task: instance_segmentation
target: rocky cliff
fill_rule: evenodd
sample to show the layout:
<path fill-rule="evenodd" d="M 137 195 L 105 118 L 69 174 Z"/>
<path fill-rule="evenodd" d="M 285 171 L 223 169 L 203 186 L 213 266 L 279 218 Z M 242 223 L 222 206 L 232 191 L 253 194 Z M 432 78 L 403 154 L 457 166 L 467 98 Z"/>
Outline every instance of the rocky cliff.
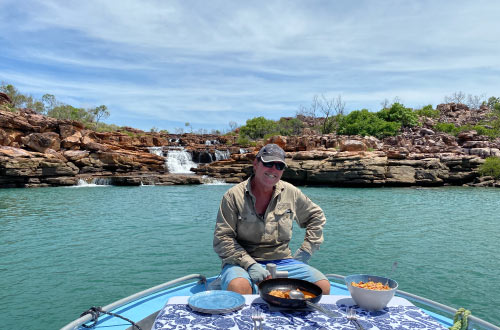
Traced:
<path fill-rule="evenodd" d="M 373 137 L 325 135 L 314 135 L 298 137 L 274 137 L 265 142 L 278 143 L 287 153 L 287 167 L 283 175 L 283 179 L 299 185 L 320 185 L 350 187 L 468 185 L 500 187 L 500 182 L 490 177 L 479 177 L 478 169 L 487 157 L 493 156 L 500 157 L 500 139 L 490 141 L 487 137 L 478 135 L 475 131 L 462 132 L 456 137 L 448 134 L 435 132 L 430 128 L 419 127 L 408 129 L 398 136 L 379 140 Z M 255 157 L 256 152 L 243 155 L 232 155 L 231 159 L 212 163 L 195 169 L 196 173 L 217 177 L 233 183 L 242 181 L 251 174 L 251 162 Z M 464 118 L 461 114 L 455 118 Z"/>
<path fill-rule="evenodd" d="M 30 187 L 74 185 L 80 180 L 87 181 L 104 178 L 111 184 L 126 185 L 155 184 L 159 185 L 182 184 L 198 184 L 203 182 L 202 176 L 218 178 L 234 183 L 244 181 L 251 173 L 251 164 L 260 145 L 242 150 L 230 137 L 192 134 L 174 135 L 145 132 L 131 128 L 124 128 L 120 131 L 102 133 L 87 129 L 79 122 L 49 118 L 28 109 L 12 112 L 0 109 L 0 187 Z M 283 176 L 285 180 L 301 185 L 358 186 L 366 187 L 389 186 L 402 186 L 479 185 L 500 186 L 500 183 L 490 178 L 479 178 L 477 170 L 487 156 L 500 156 L 500 140 L 491 141 L 473 131 L 465 132 L 456 137 L 447 134 L 434 132 L 432 120 L 426 119 L 420 127 L 406 130 L 401 135 L 380 140 L 372 137 L 325 135 L 309 135 L 290 137 L 275 136 L 268 141 L 279 144 L 287 153 L 287 167 Z M 197 175 L 181 175 L 169 173 L 165 158 L 169 148 L 183 146 L 199 166 L 192 169 Z M 484 112 L 478 111 L 471 114 L 467 107 L 452 105 L 440 105 L 444 122 L 480 120 Z M 0 103 L 9 102 L 8 97 L 0 97 Z M 151 152 L 151 147 L 156 147 L 156 154 Z"/>
<path fill-rule="evenodd" d="M 130 129 L 120 132 L 111 132 L 101 133 L 86 129 L 78 121 L 58 120 L 38 114 L 28 109 L 21 109 L 17 113 L 0 110 L 0 187 L 29 187 L 75 185 L 80 180 L 88 181 L 98 178 L 106 178 L 109 183 L 119 185 L 162 184 L 191 184 L 202 183 L 198 176 L 173 175 L 168 173 L 164 158 L 149 152 L 149 147 L 167 146 L 171 144 L 178 144 L 179 138 L 175 137 L 174 142 L 169 142 L 170 136 L 156 133 L 145 133 L 141 131 Z"/>

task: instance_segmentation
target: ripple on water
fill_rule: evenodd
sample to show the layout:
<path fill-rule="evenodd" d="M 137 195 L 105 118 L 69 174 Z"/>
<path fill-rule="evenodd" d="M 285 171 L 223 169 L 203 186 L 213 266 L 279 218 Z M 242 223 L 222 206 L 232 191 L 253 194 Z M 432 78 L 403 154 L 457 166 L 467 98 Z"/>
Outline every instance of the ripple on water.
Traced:
<path fill-rule="evenodd" d="M 0 287 L 6 288 L 0 297 L 0 309 L 6 312 L 6 328 L 30 328 L 33 324 L 26 316 L 26 311 L 48 329 L 60 328 L 91 306 L 104 305 L 139 291 L 189 273 L 217 274 L 221 263 L 212 249 L 212 237 L 220 199 L 229 186 L 203 185 L 202 186 L 130 187 L 15 189 L 0 190 Z M 496 282 L 500 276 L 500 263 L 497 256 L 500 227 L 498 223 L 500 189 L 439 188 L 431 189 L 362 189 L 310 188 L 302 187 L 303 191 L 325 210 L 328 221 L 324 231 L 325 241 L 310 263 L 326 272 L 339 274 L 368 273 L 387 275 L 394 261 L 398 260 L 398 267 L 393 276 L 400 284 L 400 288 L 455 307 L 466 306 L 475 314 L 494 323 L 500 315 L 495 315 L 500 289 Z M 291 245 L 293 250 L 299 246 L 304 236 L 303 229 L 295 228 Z M 47 302 L 51 302 L 51 308 L 47 310 Z"/>

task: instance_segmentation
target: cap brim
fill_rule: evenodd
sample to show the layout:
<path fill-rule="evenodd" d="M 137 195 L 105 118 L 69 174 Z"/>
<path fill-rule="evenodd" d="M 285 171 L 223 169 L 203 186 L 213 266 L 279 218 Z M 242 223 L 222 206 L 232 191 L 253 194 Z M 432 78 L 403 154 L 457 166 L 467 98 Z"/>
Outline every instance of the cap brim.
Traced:
<path fill-rule="evenodd" d="M 268 163 L 269 162 L 280 162 L 286 165 L 286 162 L 282 159 L 278 157 L 272 156 L 263 156 L 261 157 L 260 157 L 262 162 Z"/>

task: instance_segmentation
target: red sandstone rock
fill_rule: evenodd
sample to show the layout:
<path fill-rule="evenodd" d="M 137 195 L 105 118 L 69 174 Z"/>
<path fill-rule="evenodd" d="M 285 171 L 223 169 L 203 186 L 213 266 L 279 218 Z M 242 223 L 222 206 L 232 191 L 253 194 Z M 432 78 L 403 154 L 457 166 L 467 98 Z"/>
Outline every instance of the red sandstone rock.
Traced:
<path fill-rule="evenodd" d="M 33 150 L 38 151 L 44 153 L 47 149 L 60 150 L 60 138 L 58 134 L 54 132 L 46 132 L 44 133 L 33 133 L 21 138 L 23 144 Z"/>
<path fill-rule="evenodd" d="M 0 104 L 11 104 L 12 102 L 9 96 L 6 94 L 2 92 L 0 92 Z"/>
<path fill-rule="evenodd" d="M 340 145 L 340 151 L 366 151 L 367 149 L 366 145 L 361 141 L 355 140 L 344 140 Z"/>

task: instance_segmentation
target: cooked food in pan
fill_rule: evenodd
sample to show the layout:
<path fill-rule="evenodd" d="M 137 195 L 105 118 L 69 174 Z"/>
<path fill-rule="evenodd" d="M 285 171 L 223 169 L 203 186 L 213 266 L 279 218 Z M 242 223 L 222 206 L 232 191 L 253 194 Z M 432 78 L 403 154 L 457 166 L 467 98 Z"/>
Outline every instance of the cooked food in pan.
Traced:
<path fill-rule="evenodd" d="M 289 292 L 292 290 L 271 290 L 268 294 L 279 298 L 290 299 Z M 314 294 L 301 289 L 296 288 L 298 289 L 297 290 L 302 292 L 304 294 L 304 298 L 307 299 L 308 299 L 316 297 L 316 295 Z"/>

